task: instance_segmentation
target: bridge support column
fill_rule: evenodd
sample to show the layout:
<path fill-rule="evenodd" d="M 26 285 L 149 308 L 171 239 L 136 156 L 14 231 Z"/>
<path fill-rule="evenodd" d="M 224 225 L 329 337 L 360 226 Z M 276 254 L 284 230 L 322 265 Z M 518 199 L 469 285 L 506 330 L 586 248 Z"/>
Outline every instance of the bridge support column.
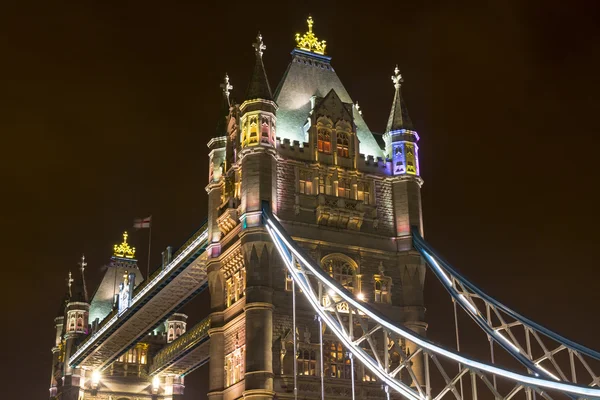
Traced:
<path fill-rule="evenodd" d="M 272 400 L 274 395 L 273 386 L 272 343 L 272 321 L 273 305 L 268 302 L 254 302 L 246 305 L 245 309 L 246 317 L 246 363 L 244 399 L 267 400 Z M 269 288 L 261 288 L 253 287 L 253 291 L 273 291 Z M 262 293 L 270 297 L 271 293 Z"/>
<path fill-rule="evenodd" d="M 209 372 L 209 390 L 208 397 L 212 400 L 220 400 L 223 398 L 224 380 L 225 380 L 224 373 L 225 364 L 224 363 L 224 332 L 222 328 L 214 328 L 209 330 L 210 342 L 209 355 L 210 353 Z M 215 318 L 212 315 L 211 318 Z"/>

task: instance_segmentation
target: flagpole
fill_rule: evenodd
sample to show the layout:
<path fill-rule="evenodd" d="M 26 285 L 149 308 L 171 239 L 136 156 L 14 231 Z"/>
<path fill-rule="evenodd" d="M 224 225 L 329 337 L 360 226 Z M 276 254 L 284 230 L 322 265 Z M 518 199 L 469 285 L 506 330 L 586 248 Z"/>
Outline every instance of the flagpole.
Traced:
<path fill-rule="evenodd" d="M 150 267 L 150 263 L 151 247 L 151 243 L 152 223 L 152 214 L 150 217 L 149 236 L 148 256 L 147 263 L 147 275 L 146 279 L 149 279 L 150 275 L 149 271 Z"/>

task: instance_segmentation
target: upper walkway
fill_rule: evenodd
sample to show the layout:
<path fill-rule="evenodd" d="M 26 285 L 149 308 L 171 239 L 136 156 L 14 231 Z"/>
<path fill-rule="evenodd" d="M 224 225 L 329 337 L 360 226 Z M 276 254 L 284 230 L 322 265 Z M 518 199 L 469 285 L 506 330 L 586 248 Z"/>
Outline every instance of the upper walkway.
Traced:
<path fill-rule="evenodd" d="M 156 271 L 147 281 L 136 288 L 129 308 L 120 314 L 115 310 L 102 321 L 97 330 L 79 345 L 77 351 L 69 358 L 69 364 L 73 367 L 83 367 L 103 370 L 165 320 L 170 314 L 189 301 L 208 286 L 206 266 L 207 225 L 205 224 L 175 253 L 172 261 L 165 267 Z"/>

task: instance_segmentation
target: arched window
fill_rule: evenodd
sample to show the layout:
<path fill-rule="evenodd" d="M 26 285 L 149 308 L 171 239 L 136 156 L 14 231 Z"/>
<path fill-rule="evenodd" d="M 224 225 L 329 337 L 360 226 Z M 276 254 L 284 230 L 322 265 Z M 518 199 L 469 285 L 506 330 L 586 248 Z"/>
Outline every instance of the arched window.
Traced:
<path fill-rule="evenodd" d="M 329 131 L 325 129 L 318 129 L 318 138 L 317 143 L 318 151 L 321 152 L 327 153 L 331 153 L 331 135 Z"/>
<path fill-rule="evenodd" d="M 168 330 L 168 337 L 167 339 L 169 343 L 173 341 L 174 339 L 174 330 L 172 326 L 170 326 Z"/>
<path fill-rule="evenodd" d="M 337 153 L 339 157 L 344 157 L 348 158 L 349 156 L 349 142 L 348 133 L 338 132 L 337 135 Z"/>
<path fill-rule="evenodd" d="M 356 282 L 356 265 L 352 259 L 342 254 L 333 254 L 325 257 L 322 261 L 322 268 L 334 279 L 352 293 L 359 287 L 356 287 L 360 283 Z"/>

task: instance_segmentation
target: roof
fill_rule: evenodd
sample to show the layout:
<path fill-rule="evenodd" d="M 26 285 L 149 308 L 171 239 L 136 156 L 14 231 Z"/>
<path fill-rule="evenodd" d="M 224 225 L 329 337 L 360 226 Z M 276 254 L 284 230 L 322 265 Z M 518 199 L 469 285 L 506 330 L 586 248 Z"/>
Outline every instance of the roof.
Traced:
<path fill-rule="evenodd" d="M 262 55 L 257 53 L 255 65 L 252 77 L 246 93 L 246 100 L 260 99 L 269 100 L 273 100 L 273 97 L 266 73 L 262 59 Z"/>
<path fill-rule="evenodd" d="M 354 103 L 330 63 L 331 58 L 301 50 L 295 49 L 292 53 L 293 58 L 275 92 L 275 101 L 279 107 L 277 113 L 277 124 L 278 132 L 277 136 L 301 142 L 307 142 L 303 128 L 311 109 L 311 104 L 310 100 L 312 96 L 324 97 L 333 89 L 343 103 Z M 383 156 L 383 152 L 361 115 L 353 112 L 360 146 L 360 153 L 379 157 Z"/>
<path fill-rule="evenodd" d="M 403 99 L 399 85 L 395 92 L 394 98 L 388 121 L 386 128 L 386 132 L 396 131 L 402 129 L 414 130 L 413 125 L 408 113 L 406 105 Z"/>

